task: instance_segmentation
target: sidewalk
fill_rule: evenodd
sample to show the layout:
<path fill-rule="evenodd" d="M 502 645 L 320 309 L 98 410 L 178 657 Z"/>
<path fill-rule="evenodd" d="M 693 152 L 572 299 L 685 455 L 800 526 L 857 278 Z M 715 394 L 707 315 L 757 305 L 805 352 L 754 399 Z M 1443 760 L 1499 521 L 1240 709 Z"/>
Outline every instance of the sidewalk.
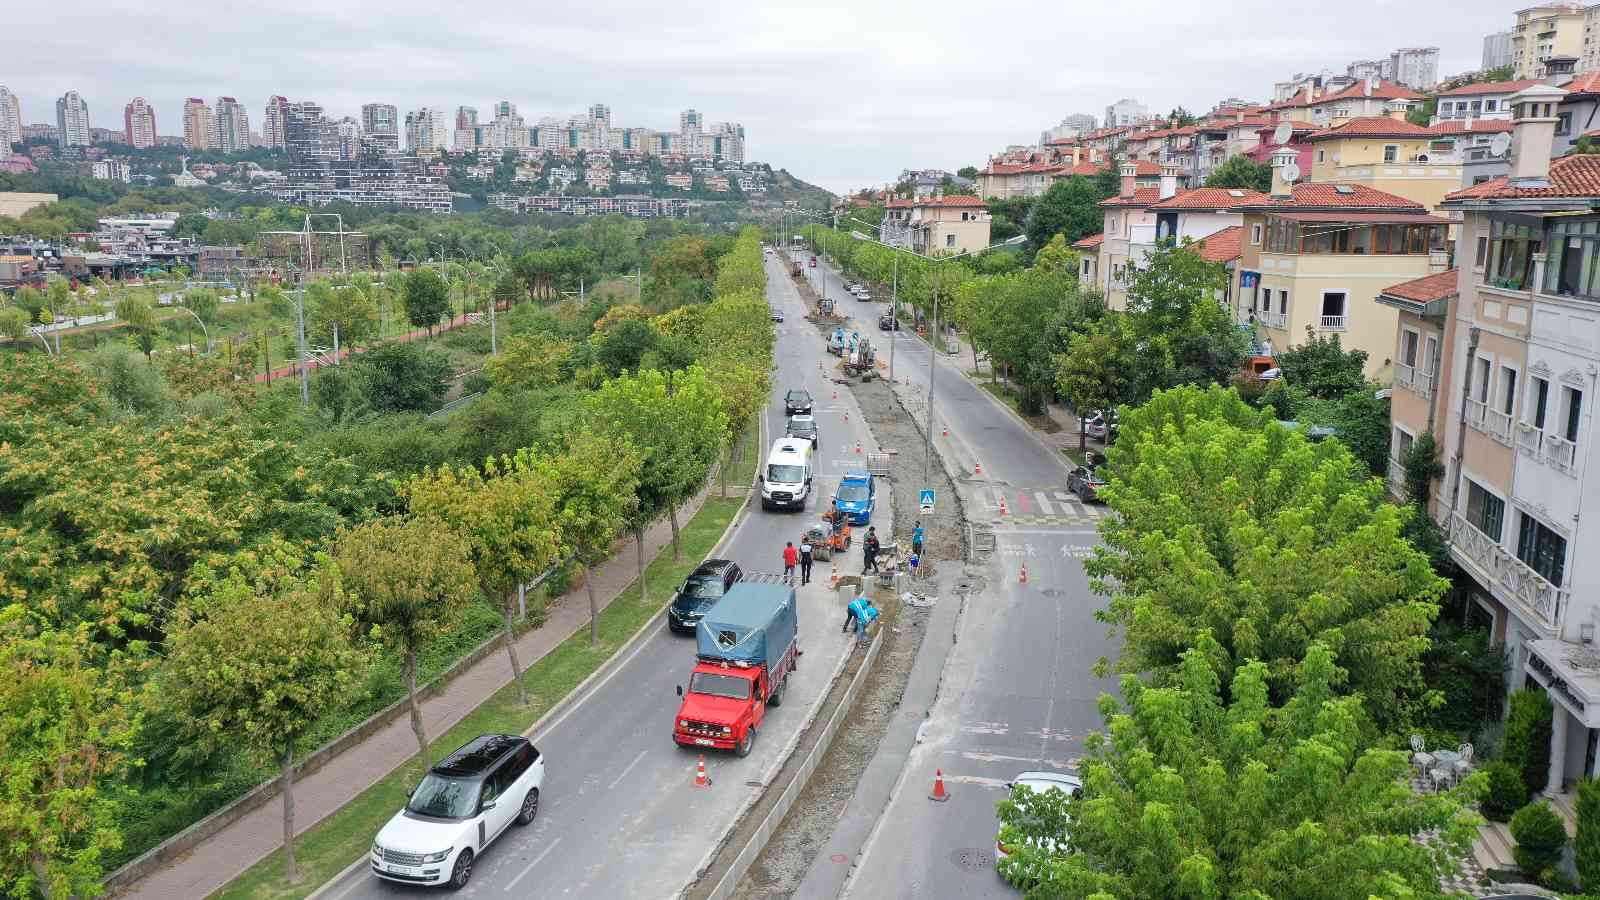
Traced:
<path fill-rule="evenodd" d="M 121 896 L 135 900 L 168 900 L 175 897 L 204 897 L 223 886 L 282 845 L 282 800 L 276 797 L 241 817 L 193 849 L 187 856 L 129 886 Z M 417 757 L 417 746 L 408 715 L 400 715 L 385 727 L 294 784 L 296 834 L 302 834 L 402 764 Z M 428 734 L 435 737 L 445 732 L 511 680 L 509 662 L 502 647 L 458 675 L 440 693 L 422 702 L 422 717 Z M 522 635 L 517 644 L 519 658 L 525 671 L 589 621 L 586 591 L 580 584 L 552 603 L 544 625 Z M 595 587 L 602 610 L 636 579 L 638 562 L 635 544 L 630 535 L 623 550 L 595 571 Z M 645 532 L 645 565 L 672 542 L 670 526 L 664 519 Z M 717 487 L 713 484 L 680 511 L 680 521 L 688 521 Z"/>

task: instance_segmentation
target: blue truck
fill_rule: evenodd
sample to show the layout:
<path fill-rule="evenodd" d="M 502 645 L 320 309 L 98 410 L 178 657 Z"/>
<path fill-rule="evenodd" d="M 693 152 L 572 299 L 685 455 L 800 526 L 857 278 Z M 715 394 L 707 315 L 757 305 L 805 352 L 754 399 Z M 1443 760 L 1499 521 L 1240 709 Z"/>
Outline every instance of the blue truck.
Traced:
<path fill-rule="evenodd" d="M 797 605 L 794 587 L 775 576 L 755 576 L 732 587 L 698 622 L 696 660 L 687 690 L 678 689 L 683 699 L 674 722 L 673 739 L 679 746 L 731 750 L 741 756 L 747 756 L 768 708 L 781 706 L 787 681 L 797 661 Z"/>

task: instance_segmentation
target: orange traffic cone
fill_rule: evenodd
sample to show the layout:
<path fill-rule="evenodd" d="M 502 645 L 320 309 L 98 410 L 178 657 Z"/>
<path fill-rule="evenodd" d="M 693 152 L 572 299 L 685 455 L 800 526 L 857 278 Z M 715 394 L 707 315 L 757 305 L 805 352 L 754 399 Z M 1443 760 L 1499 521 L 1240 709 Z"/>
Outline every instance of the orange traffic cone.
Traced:
<path fill-rule="evenodd" d="M 1028 583 L 1028 575 L 1025 563 L 1021 567 L 1019 579 L 1019 583 L 1024 584 Z"/>
<path fill-rule="evenodd" d="M 942 770 L 936 770 L 936 775 L 932 791 L 929 796 L 931 800 L 942 802 L 949 800 L 949 795 L 946 791 L 942 775 Z"/>
<path fill-rule="evenodd" d="M 981 462 L 977 462 L 975 465 L 975 475 L 982 476 L 982 471 Z"/>
<path fill-rule="evenodd" d="M 1001 516 L 1008 516 L 1009 512 L 1004 497 L 1002 496 L 999 501 L 999 512 Z"/>
<path fill-rule="evenodd" d="M 706 773 L 703 753 L 699 758 L 697 763 L 696 774 L 693 784 L 695 788 L 704 788 L 709 787 L 711 783 Z"/>

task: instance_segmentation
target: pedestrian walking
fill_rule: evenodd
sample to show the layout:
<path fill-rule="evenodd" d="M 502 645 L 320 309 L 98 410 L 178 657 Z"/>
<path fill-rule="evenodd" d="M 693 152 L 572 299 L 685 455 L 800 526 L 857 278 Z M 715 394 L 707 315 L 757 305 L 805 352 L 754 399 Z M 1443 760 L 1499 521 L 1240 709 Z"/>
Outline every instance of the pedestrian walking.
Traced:
<path fill-rule="evenodd" d="M 919 519 L 915 524 L 912 536 L 912 554 L 919 556 L 923 553 L 924 530 Z"/>
<path fill-rule="evenodd" d="M 799 559 L 799 554 L 792 542 L 787 542 L 783 551 L 784 574 L 784 578 L 786 582 L 792 583 L 795 569 Z"/>
<path fill-rule="evenodd" d="M 813 547 L 808 540 L 803 538 L 799 550 L 799 559 L 802 585 L 809 584 L 813 560 Z"/>
<path fill-rule="evenodd" d="M 880 544 L 875 532 L 875 527 L 869 527 L 869 532 L 863 543 L 863 549 L 864 561 L 863 574 L 869 571 L 878 572 L 877 554 L 880 548 Z"/>

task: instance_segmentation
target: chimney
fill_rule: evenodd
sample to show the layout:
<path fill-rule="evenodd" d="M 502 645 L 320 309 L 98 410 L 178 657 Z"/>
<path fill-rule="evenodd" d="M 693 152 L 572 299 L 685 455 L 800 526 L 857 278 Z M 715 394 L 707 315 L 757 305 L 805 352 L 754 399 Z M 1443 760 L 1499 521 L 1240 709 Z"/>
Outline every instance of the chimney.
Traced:
<path fill-rule="evenodd" d="M 1514 94 L 1506 101 L 1513 107 L 1513 119 L 1510 181 L 1514 185 L 1528 187 L 1542 187 L 1547 185 L 1555 128 L 1557 123 L 1556 108 L 1567 92 L 1559 88 L 1538 83 Z"/>
<path fill-rule="evenodd" d="M 1133 162 L 1124 162 L 1119 168 L 1120 180 L 1119 198 L 1130 199 L 1135 196 L 1136 186 L 1135 179 L 1137 168 Z"/>
<path fill-rule="evenodd" d="M 1287 166 L 1296 165 L 1299 154 L 1295 149 L 1285 147 L 1271 153 L 1272 176 L 1271 195 L 1273 199 L 1292 199 L 1292 183 L 1284 177 L 1284 171 Z"/>
<path fill-rule="evenodd" d="M 1159 190 L 1159 197 L 1163 200 L 1172 198 L 1176 194 L 1179 171 L 1177 165 L 1163 164 L 1160 169 Z"/>

